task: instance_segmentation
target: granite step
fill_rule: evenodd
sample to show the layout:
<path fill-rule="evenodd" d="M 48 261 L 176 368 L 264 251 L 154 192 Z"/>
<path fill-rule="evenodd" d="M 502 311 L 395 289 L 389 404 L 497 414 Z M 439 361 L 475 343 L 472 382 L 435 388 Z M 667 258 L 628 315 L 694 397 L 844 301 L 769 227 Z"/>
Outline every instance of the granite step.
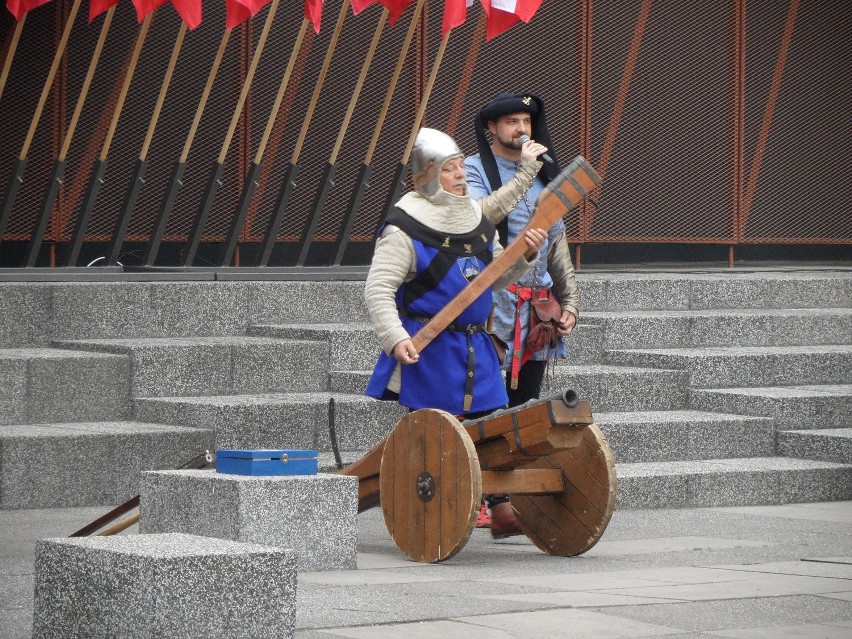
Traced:
<path fill-rule="evenodd" d="M 852 428 L 832 428 L 819 430 L 800 430 L 780 431 L 777 436 L 777 446 L 778 454 L 791 457 L 848 464 L 852 464 Z"/>
<path fill-rule="evenodd" d="M 659 310 L 611 312 L 592 311 L 583 314 L 583 321 L 600 325 L 604 332 L 604 341 L 606 349 L 629 349 L 640 343 L 643 348 L 686 348 L 720 346 L 784 346 L 830 344 L 852 344 L 852 308 L 815 308 L 811 309 L 724 309 L 663 311 Z"/>
<path fill-rule="evenodd" d="M 770 417 L 775 420 L 778 430 L 824 429 L 831 428 L 852 428 L 852 384 L 832 384 L 828 385 L 802 385 L 759 387 L 742 387 L 711 389 L 691 389 L 689 393 L 689 407 L 696 410 L 721 412 Z"/>
<path fill-rule="evenodd" d="M 852 345 L 844 345 L 733 347 L 681 348 L 663 349 L 624 349 L 607 351 L 606 358 L 607 364 L 682 370 L 689 373 L 690 386 L 696 388 L 719 388 L 732 387 L 840 384 L 852 378 Z"/>
<path fill-rule="evenodd" d="M 365 396 L 325 392 L 276 393 L 236 395 L 144 398 L 135 399 L 136 419 L 208 429 L 215 433 L 215 444 L 218 449 L 245 448 L 302 448 L 332 451 L 330 436 L 330 400 L 334 399 L 334 424 L 340 450 L 360 450 L 370 448 L 389 433 L 407 411 L 396 403 L 380 401 Z"/>
<path fill-rule="evenodd" d="M 100 421 L 130 418 L 130 382 L 131 362 L 127 356 L 47 348 L 21 348 L 17 349 L 0 349 L 0 424 L 29 424 L 50 422 Z"/>
<path fill-rule="evenodd" d="M 771 456 L 775 453 L 775 434 L 774 423 L 771 419 L 739 415 L 684 410 L 680 411 L 650 411 L 594 412 L 595 420 L 607 438 L 616 461 L 622 463 L 678 461 Z"/>
<path fill-rule="evenodd" d="M 0 434 L 0 509 L 92 506 L 119 503 L 139 494 L 140 471 L 146 470 L 177 468 L 213 447 L 213 432 L 209 430 L 135 421 L 95 421 L 97 422 L 17 424 L 4 426 Z"/>
<path fill-rule="evenodd" d="M 626 269 L 598 271 L 588 270 L 577 273 L 577 280 L 580 288 L 583 311 L 664 310 L 697 310 L 724 307 L 734 309 L 770 309 L 847 308 L 852 306 L 852 282 L 848 270 L 820 269 L 804 272 L 781 268 L 777 270 L 740 268 L 733 269 L 681 272 L 676 269 L 666 272 Z"/>
<path fill-rule="evenodd" d="M 555 366 L 552 375 L 545 379 L 542 389 L 542 396 L 546 396 L 568 388 L 574 389 L 582 399 L 588 399 L 594 411 L 659 410 L 675 410 L 684 408 L 688 397 L 687 374 L 680 371 L 598 365 L 569 365 L 560 363 Z M 362 394 L 371 375 L 370 371 L 358 370 L 338 370 L 330 372 L 330 387 L 333 392 L 352 394 Z"/>
<path fill-rule="evenodd" d="M 618 487 L 616 508 L 628 509 L 641 508 L 671 508 L 762 505 L 824 501 L 852 500 L 852 465 L 783 457 L 756 457 L 691 461 L 675 461 L 616 464 Z"/>
<path fill-rule="evenodd" d="M 249 327 L 248 334 L 253 336 L 282 339 L 323 341 L 328 342 L 330 354 L 329 366 L 331 370 L 372 370 L 381 349 L 371 325 L 363 323 L 327 323 L 325 324 L 277 324 L 255 325 Z M 602 328 L 598 325 L 581 322 L 571 334 L 565 338 L 571 362 L 599 362 L 603 355 Z"/>
<path fill-rule="evenodd" d="M 323 391 L 328 389 L 328 345 L 313 341 L 291 340 L 241 336 L 80 340 L 54 341 L 56 347 L 126 355 L 132 363 L 132 393 L 134 397 L 187 396 L 202 394 L 238 394 L 293 391 Z"/>

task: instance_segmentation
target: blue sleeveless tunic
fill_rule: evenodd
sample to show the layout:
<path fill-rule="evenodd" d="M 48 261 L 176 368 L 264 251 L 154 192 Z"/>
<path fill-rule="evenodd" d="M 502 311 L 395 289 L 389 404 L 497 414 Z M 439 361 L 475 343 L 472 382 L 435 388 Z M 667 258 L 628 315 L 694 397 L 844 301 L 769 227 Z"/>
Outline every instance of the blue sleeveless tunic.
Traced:
<path fill-rule="evenodd" d="M 493 410 L 505 406 L 508 402 L 505 384 L 495 349 L 484 328 L 492 308 L 492 293 L 490 287 L 455 319 L 452 324 L 423 349 L 416 364 L 401 367 L 401 383 L 399 403 L 411 409 L 438 408 L 456 415 Z M 404 328 L 412 336 L 433 316 L 448 304 L 469 282 L 464 273 L 480 273 L 491 260 L 494 235 L 494 227 L 486 220 L 470 234 L 417 237 L 421 225 L 398 209 L 387 220 L 405 230 L 412 239 L 416 255 L 416 276 L 397 290 L 396 301 Z M 397 363 L 393 356 L 381 352 L 365 393 L 378 399 L 382 397 Z M 472 396 L 470 405 L 465 407 L 466 385 Z"/>

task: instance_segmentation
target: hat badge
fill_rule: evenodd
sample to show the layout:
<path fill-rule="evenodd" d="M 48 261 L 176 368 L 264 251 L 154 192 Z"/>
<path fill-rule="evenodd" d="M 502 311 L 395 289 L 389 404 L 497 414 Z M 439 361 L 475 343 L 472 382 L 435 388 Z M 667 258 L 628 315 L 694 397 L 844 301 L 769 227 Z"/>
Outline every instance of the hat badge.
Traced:
<path fill-rule="evenodd" d="M 525 105 L 529 106 L 532 100 L 533 99 L 529 96 L 525 96 L 522 100 L 522 101 Z"/>

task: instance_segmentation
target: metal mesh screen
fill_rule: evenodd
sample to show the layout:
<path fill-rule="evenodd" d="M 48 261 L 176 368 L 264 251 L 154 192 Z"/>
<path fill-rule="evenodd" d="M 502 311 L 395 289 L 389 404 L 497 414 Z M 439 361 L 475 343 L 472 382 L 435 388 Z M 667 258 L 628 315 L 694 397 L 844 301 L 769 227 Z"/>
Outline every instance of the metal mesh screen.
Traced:
<path fill-rule="evenodd" d="M 585 241 L 729 241 L 733 239 L 732 210 L 735 180 L 735 10 L 736 2 L 682 2 L 678 0 L 635 0 L 631 2 L 595 2 L 591 11 L 591 159 L 604 178 L 597 209 L 590 207 L 584 235 Z"/>
<path fill-rule="evenodd" d="M 741 241 L 751 243 L 798 242 L 852 242 L 852 192 L 849 176 L 849 158 L 852 153 L 852 87 L 849 80 L 849 63 L 852 59 L 852 3 L 841 0 L 818 0 L 807 2 L 786 0 L 771 2 L 751 2 L 746 5 L 746 40 L 744 161 L 744 185 Z"/>
<path fill-rule="evenodd" d="M 473 122 L 476 111 L 500 90 L 531 91 L 543 96 L 556 153 L 564 166 L 574 155 L 584 154 L 605 178 L 596 200 L 565 219 L 571 242 L 852 243 L 851 193 L 845 161 L 850 151 L 848 60 L 852 59 L 852 4 L 839 0 L 696 1 L 664 0 L 545 0 L 535 18 L 486 43 L 483 11 L 477 3 L 469 9 L 467 22 L 451 33 L 422 124 L 449 131 L 468 154 L 476 151 Z M 349 10 L 298 159 L 300 171 L 280 228 L 270 265 L 293 264 L 382 10 L 375 4 L 356 17 Z M 147 157 L 147 173 L 128 227 L 127 242 L 149 242 L 224 32 L 224 4 L 205 3 L 203 24 L 187 34 Z M 139 29 L 131 3 L 120 3 L 69 151 L 63 183 L 44 239 L 62 251 L 71 237 L 87 194 Z M 196 264 L 214 259 L 233 223 L 245 179 L 255 156 L 302 21 L 302 4 L 282 0 L 225 160 L 223 178 L 206 223 Z M 180 24 L 171 5 L 156 11 L 107 159 L 108 167 L 85 238 L 90 243 L 112 240 Z M 196 219 L 269 9 L 232 32 L 187 160 L 187 168 L 163 239 L 181 248 Z M 103 17 L 88 25 L 85 2 L 74 24 L 65 57 L 29 151 L 26 174 L 1 241 L 27 241 L 41 212 L 48 183 L 99 35 Z M 341 11 L 342 0 L 326 1 L 321 34 L 308 30 L 262 159 L 263 169 L 240 238 L 249 254 L 264 239 Z M 372 159 L 372 175 L 347 241 L 367 245 L 381 216 L 440 42 L 443 2 L 429 1 L 408 54 Z M 336 174 L 312 236 L 313 262 L 328 263 L 329 247 L 335 247 L 413 11 L 413 4 L 395 26 L 385 26 L 336 161 Z M 0 187 L 6 190 L 68 14 L 70 0 L 58 0 L 29 14 L 0 104 Z M 15 24 L 9 12 L 0 12 L 0 51 L 7 52 Z M 157 259 L 161 265 L 175 259 L 174 249 Z"/>

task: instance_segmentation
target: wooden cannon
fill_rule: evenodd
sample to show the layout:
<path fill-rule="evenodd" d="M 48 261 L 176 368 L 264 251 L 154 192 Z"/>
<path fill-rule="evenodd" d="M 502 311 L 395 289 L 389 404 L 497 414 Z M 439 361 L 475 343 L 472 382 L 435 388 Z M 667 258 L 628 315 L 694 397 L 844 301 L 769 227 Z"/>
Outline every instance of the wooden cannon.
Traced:
<path fill-rule="evenodd" d="M 428 563 L 446 560 L 461 550 L 473 533 L 482 496 L 508 494 L 524 533 L 539 549 L 551 555 L 574 556 L 586 552 L 601 538 L 615 507 L 616 483 L 614 460 L 606 438 L 594 422 L 588 401 L 578 399 L 575 391 L 567 390 L 556 396 L 531 402 L 515 408 L 498 411 L 480 419 L 462 422 L 443 410 L 423 409 L 409 413 L 399 421 L 390 434 L 363 458 L 338 472 L 359 478 L 359 513 L 381 503 L 386 526 L 396 545 L 413 560 Z"/>

